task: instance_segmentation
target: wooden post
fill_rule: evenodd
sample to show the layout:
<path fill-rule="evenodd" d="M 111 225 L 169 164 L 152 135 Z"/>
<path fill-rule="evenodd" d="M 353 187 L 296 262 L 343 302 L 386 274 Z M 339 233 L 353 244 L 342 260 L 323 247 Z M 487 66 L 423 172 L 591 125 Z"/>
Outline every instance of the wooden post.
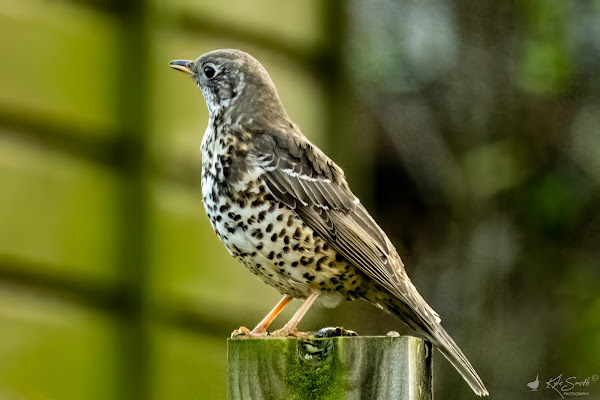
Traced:
<path fill-rule="evenodd" d="M 228 340 L 228 400 L 262 399 L 275 400 L 310 400 L 370 399 L 419 400 L 432 399 L 432 344 L 416 337 L 404 336 L 397 337 L 381 336 L 377 337 L 341 337 L 310 339 L 297 339 L 293 338 L 279 339 Z"/>

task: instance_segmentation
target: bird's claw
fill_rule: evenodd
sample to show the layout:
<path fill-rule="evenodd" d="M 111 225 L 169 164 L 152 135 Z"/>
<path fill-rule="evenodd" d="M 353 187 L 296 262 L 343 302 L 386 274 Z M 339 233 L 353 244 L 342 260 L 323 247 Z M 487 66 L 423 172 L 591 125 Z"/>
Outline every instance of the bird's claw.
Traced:
<path fill-rule="evenodd" d="M 231 335 L 231 338 L 234 339 L 240 338 L 240 336 L 245 336 L 249 334 L 250 334 L 250 330 L 247 328 L 242 326 L 238 329 L 234 330 Z"/>
<path fill-rule="evenodd" d="M 259 339 L 266 338 L 269 336 L 268 332 L 255 330 L 251 331 L 247 328 L 242 326 L 238 329 L 234 330 L 231 335 L 231 339 Z"/>

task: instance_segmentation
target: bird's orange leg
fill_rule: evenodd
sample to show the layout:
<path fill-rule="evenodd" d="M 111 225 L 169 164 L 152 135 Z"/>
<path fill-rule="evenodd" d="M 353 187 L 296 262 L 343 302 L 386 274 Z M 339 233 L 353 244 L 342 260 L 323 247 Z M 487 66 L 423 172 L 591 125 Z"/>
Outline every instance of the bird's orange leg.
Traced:
<path fill-rule="evenodd" d="M 244 338 L 262 338 L 267 336 L 267 330 L 270 325 L 274 319 L 278 316 L 285 307 L 292 299 L 292 296 L 285 295 L 261 322 L 250 332 L 246 327 L 241 327 L 233 332 L 231 335 L 232 338 L 235 338 L 239 336 L 244 336 Z"/>
<path fill-rule="evenodd" d="M 302 305 L 290 320 L 283 328 L 272 333 L 271 336 L 276 337 L 286 337 L 290 336 L 301 337 L 309 337 L 313 334 L 306 332 L 299 332 L 297 329 L 299 323 L 309 309 L 314 303 L 319 296 L 319 292 L 313 292 L 307 297 L 305 301 Z"/>

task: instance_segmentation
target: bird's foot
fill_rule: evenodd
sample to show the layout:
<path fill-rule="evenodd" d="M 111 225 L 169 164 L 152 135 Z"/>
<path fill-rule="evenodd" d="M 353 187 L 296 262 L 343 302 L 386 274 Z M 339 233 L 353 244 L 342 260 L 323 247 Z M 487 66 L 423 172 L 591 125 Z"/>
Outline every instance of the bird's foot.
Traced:
<path fill-rule="evenodd" d="M 292 337 L 308 339 L 308 338 L 312 338 L 315 336 L 313 332 L 301 332 L 296 329 L 292 329 L 284 327 L 284 328 L 278 330 L 271 333 L 269 337 L 278 338 L 283 338 Z"/>
<path fill-rule="evenodd" d="M 268 331 L 264 330 L 255 329 L 252 331 L 245 327 L 241 327 L 233 331 L 231 335 L 231 339 L 261 339 L 269 337 Z"/>

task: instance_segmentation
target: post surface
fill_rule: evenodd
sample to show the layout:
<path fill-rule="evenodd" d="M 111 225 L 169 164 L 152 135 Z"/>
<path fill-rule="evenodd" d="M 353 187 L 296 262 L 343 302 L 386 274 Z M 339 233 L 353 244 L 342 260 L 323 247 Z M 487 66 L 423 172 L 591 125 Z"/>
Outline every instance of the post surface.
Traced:
<path fill-rule="evenodd" d="M 329 400 L 348 399 L 374 399 L 423 400 L 432 398 L 432 348 L 430 343 L 416 337 L 404 336 L 398 337 L 379 336 L 375 337 L 342 337 L 311 339 L 297 339 L 293 338 L 279 339 L 228 340 L 228 400 L 254 399 L 283 400 L 325 399 Z"/>

